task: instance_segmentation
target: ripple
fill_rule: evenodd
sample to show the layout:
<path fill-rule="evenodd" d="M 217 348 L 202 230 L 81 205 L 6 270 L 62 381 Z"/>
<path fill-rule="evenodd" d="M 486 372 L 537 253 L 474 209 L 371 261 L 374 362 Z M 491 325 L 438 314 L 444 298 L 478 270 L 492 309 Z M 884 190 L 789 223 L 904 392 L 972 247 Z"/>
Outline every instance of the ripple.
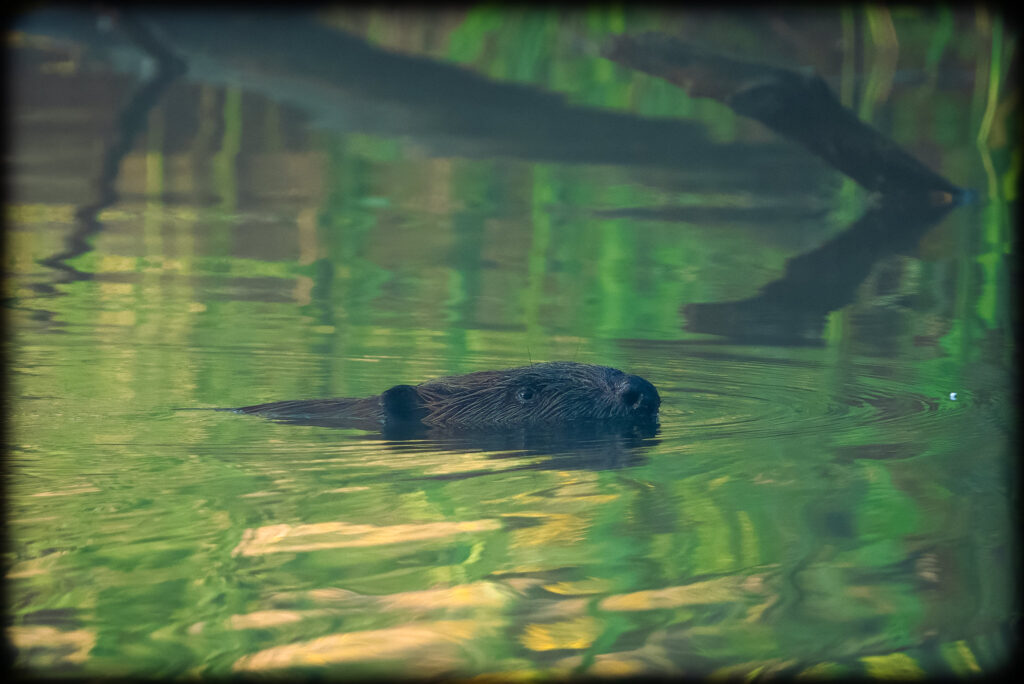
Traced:
<path fill-rule="evenodd" d="M 955 417 L 970 415 L 975 406 L 975 392 L 954 389 L 925 393 L 921 391 L 922 383 L 903 382 L 900 378 L 914 376 L 910 369 L 894 366 L 878 374 L 876 359 L 869 364 L 847 364 L 842 374 L 824 363 L 720 356 L 700 358 L 700 362 L 679 371 L 678 384 L 659 384 L 663 399 L 662 424 L 663 436 L 668 439 L 810 435 L 819 434 L 832 436 L 873 427 L 881 434 L 909 437 L 911 433 L 950 429 L 950 422 L 960 423 Z"/>

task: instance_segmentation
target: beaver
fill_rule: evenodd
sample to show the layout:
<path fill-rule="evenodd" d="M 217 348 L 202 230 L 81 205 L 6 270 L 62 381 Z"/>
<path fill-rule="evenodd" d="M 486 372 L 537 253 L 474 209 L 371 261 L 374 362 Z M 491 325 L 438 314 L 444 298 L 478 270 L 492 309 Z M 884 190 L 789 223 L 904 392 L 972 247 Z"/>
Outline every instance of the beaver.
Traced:
<path fill-rule="evenodd" d="M 452 430 L 495 430 L 525 428 L 546 428 L 587 424 L 657 424 L 660 398 L 656 388 L 647 380 L 610 367 L 572 362 L 549 362 L 501 370 L 480 371 L 458 376 L 441 377 L 418 385 L 397 385 L 376 396 L 364 398 L 341 398 L 279 401 L 223 410 L 256 415 L 285 422 L 342 427 L 385 428 L 411 425 Z"/>

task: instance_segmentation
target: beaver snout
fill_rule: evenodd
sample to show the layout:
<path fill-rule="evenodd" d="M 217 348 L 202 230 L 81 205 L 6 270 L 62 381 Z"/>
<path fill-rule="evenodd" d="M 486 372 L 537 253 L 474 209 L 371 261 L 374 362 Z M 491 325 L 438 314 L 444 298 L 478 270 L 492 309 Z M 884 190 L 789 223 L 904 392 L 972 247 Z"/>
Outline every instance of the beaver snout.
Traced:
<path fill-rule="evenodd" d="M 655 387 L 649 382 L 641 377 L 633 375 L 625 375 L 615 388 L 622 403 L 631 411 L 641 415 L 656 415 L 660 406 L 660 397 Z"/>

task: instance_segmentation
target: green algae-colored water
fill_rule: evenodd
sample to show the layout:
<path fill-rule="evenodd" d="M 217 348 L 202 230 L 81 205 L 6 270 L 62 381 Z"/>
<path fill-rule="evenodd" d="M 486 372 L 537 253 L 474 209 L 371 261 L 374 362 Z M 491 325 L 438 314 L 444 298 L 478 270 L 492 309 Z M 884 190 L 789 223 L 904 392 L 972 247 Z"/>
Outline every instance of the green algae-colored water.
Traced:
<path fill-rule="evenodd" d="M 295 671 L 332 677 L 788 674 L 903 676 L 987 672 L 1007 661 L 1014 608 L 1011 447 L 1015 437 L 1009 262 L 1018 118 L 1004 70 L 1017 38 L 985 10 L 847 9 L 833 13 L 546 12 L 478 9 L 414 15 L 327 13 L 321 24 L 399 53 L 458 65 L 496 81 L 523 83 L 521 110 L 448 92 L 416 72 L 367 67 L 344 82 L 324 80 L 315 41 L 289 43 L 295 62 L 277 63 L 205 15 L 167 20 L 167 41 L 191 67 L 164 92 L 119 168 L 115 200 L 86 225 L 75 212 L 94 201 L 101 160 L 144 65 L 128 44 L 75 13 L 26 15 L 10 38 L 9 163 L 5 264 L 8 325 L 6 631 L 18 667 L 33 674 L 183 676 Z M 685 329 L 685 304 L 745 299 L 782 275 L 786 261 L 839 235 L 873 200 L 822 162 L 720 105 L 602 59 L 586 48 L 617 33 L 656 29 L 791 68 L 813 66 L 856 113 L 953 183 L 975 189 L 980 201 L 953 209 L 908 249 L 885 255 L 810 343 L 744 342 Z M 289 425 L 228 413 L 174 411 L 295 398 L 372 395 L 401 382 L 548 360 L 573 360 L 619 367 L 654 382 L 663 401 L 658 434 L 570 439 L 436 435 L 401 441 L 366 431 Z M 528 98 L 542 90 L 565 95 L 561 105 Z M 203 43 L 212 26 L 220 52 Z"/>

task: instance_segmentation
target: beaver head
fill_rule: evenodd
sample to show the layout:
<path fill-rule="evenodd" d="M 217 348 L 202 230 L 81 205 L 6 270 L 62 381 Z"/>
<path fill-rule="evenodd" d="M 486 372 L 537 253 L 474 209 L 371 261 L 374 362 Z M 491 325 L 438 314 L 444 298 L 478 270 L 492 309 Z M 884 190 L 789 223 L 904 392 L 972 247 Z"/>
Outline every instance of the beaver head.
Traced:
<path fill-rule="evenodd" d="M 460 429 L 493 429 L 589 422 L 656 422 L 661 399 L 654 386 L 645 379 L 609 367 L 571 362 L 550 362 L 496 371 L 483 371 L 432 380 L 416 386 L 398 385 L 381 394 L 380 403 L 385 423 L 418 421 L 424 425 Z"/>

